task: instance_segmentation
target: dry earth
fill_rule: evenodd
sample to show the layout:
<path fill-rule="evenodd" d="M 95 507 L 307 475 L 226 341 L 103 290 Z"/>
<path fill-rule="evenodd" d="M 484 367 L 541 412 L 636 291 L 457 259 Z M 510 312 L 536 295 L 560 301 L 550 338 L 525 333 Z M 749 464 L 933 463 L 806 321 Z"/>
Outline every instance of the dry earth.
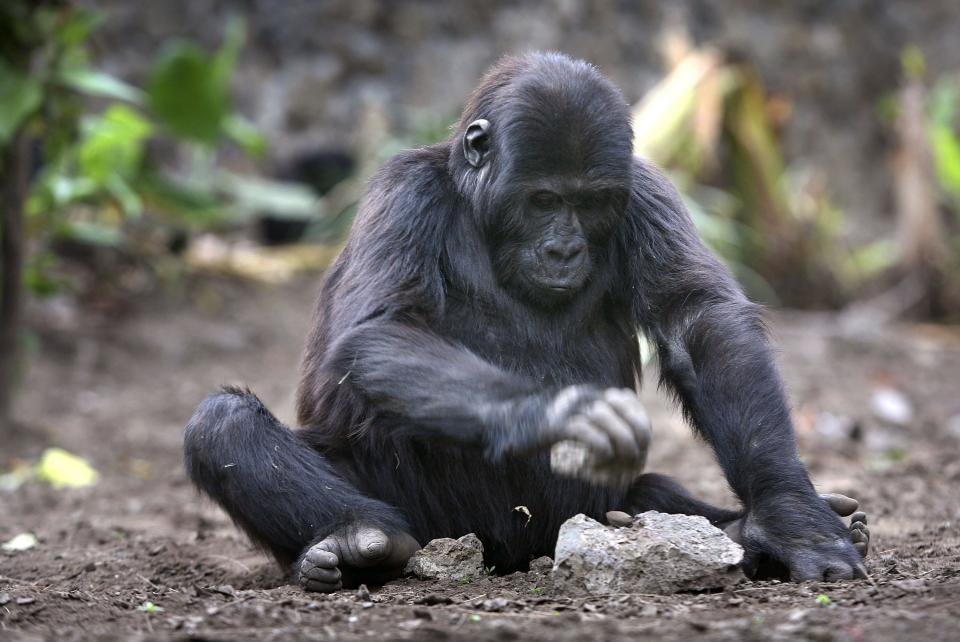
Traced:
<path fill-rule="evenodd" d="M 273 289 L 219 282 L 196 282 L 165 303 L 144 306 L 120 320 L 83 316 L 42 331 L 17 412 L 23 433 L 0 446 L 0 468 L 36 458 L 45 446 L 58 445 L 87 458 L 103 475 L 98 485 L 84 490 L 55 490 L 35 482 L 0 494 L 0 542 L 26 530 L 37 534 L 40 544 L 25 553 L 0 553 L 0 639 L 383 640 L 624 640 L 651 637 L 668 640 L 939 640 L 960 639 L 960 386 L 960 333 L 956 329 L 912 326 L 842 337 L 834 317 L 780 313 L 771 324 L 796 414 L 802 451 L 820 489 L 857 495 L 870 515 L 873 540 L 870 581 L 817 585 L 753 583 L 720 593 L 665 596 L 630 594 L 579 600 L 555 594 L 537 573 L 485 578 L 463 585 L 402 580 L 372 591 L 369 598 L 349 592 L 328 596 L 306 594 L 284 584 L 282 574 L 246 542 L 219 510 L 194 494 L 180 467 L 181 428 L 202 396 L 224 381 L 249 383 L 281 417 L 290 420 L 300 347 L 309 319 L 316 284 L 311 280 Z M 654 385 L 651 373 L 644 394 L 654 419 L 655 439 L 649 468 L 674 474 L 705 498 L 720 502 L 733 501 L 707 448 L 696 441 Z M 888 427 L 873 417 L 869 400 L 877 386 L 891 386 L 905 393 L 915 408 L 905 428 Z M 150 614 L 139 608 L 148 601 L 159 608 Z"/>

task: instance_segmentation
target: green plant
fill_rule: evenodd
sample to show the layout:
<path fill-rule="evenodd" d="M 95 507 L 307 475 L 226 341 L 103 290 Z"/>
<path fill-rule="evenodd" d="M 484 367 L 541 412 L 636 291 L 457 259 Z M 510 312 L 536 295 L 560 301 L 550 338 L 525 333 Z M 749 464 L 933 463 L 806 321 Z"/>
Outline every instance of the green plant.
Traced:
<path fill-rule="evenodd" d="M 0 222 L 0 422 L 6 414 L 10 388 L 15 377 L 21 285 L 38 295 L 52 294 L 67 281 L 57 274 L 58 256 L 53 250 L 55 242 L 66 240 L 87 245 L 119 247 L 129 242 L 128 224 L 148 215 L 159 223 L 179 227 L 202 227 L 218 224 L 252 210 L 241 206 L 246 195 L 216 163 L 219 147 L 231 142 L 252 155 L 262 155 L 266 143 L 253 126 L 233 110 L 228 86 L 244 36 L 244 23 L 237 18 L 228 22 L 222 47 L 211 54 L 184 40 L 168 44 L 153 65 L 144 91 L 96 69 L 87 42 L 103 18 L 96 12 L 75 7 L 68 0 L 11 0 L 0 5 L 0 179 L 4 208 Z M 189 159 L 188 171 L 178 174 L 150 162 L 146 152 L 148 143 L 159 139 Z M 298 216 L 313 216 L 316 199 L 300 194 L 281 202 Z"/>

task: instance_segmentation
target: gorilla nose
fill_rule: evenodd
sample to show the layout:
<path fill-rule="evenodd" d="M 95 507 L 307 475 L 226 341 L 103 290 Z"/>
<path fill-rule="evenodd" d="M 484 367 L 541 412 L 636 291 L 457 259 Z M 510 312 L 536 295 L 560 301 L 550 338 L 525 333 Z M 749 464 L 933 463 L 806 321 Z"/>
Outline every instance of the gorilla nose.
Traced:
<path fill-rule="evenodd" d="M 543 251 L 546 259 L 557 267 L 574 266 L 583 255 L 585 248 L 585 242 L 581 239 L 566 239 L 562 240 L 551 240 L 546 242 L 543 246 Z"/>

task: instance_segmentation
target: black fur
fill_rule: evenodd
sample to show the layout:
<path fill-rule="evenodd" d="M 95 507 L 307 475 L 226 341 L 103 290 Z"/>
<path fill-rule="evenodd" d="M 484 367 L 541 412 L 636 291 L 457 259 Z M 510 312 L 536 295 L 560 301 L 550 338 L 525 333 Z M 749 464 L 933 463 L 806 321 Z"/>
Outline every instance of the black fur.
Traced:
<path fill-rule="evenodd" d="M 704 505 L 666 477 L 645 474 L 626 492 L 553 476 L 543 447 L 550 444 L 547 407 L 562 388 L 580 383 L 586 401 L 605 387 L 636 387 L 641 373 L 636 331 L 643 331 L 658 347 L 664 383 L 675 392 L 694 428 L 709 442 L 746 511 L 744 532 L 749 550 L 792 564 L 797 552 L 845 537 L 842 523 L 819 501 L 798 458 L 784 393 L 768 349 L 758 308 L 746 300 L 726 270 L 701 243 L 675 191 L 657 170 L 632 156 L 627 104 L 618 91 L 591 66 L 556 54 L 533 54 L 506 60 L 484 77 L 450 141 L 398 154 L 373 179 L 346 246 L 324 279 L 314 328 L 307 343 L 298 402 L 300 432 L 289 432 L 248 392 L 227 389 L 204 402 L 188 427 L 185 448 L 190 478 L 282 563 L 290 563 L 308 544 L 355 520 L 409 532 L 420 542 L 475 532 L 485 544 L 487 563 L 502 571 L 524 568 L 531 556 L 551 555 L 560 523 L 579 511 L 600 519 L 607 510 L 685 512 L 723 524 L 745 514 Z M 596 195 L 588 216 L 544 217 L 531 210 L 530 193 L 543 189 Z M 554 239 L 586 239 L 586 267 L 576 274 L 562 265 L 542 274 L 542 243 Z M 461 141 L 466 127 L 478 118 L 491 122 L 491 148 L 479 169 L 465 162 Z M 543 288 L 551 274 L 576 288 Z M 526 505 L 532 519 L 513 509 Z"/>

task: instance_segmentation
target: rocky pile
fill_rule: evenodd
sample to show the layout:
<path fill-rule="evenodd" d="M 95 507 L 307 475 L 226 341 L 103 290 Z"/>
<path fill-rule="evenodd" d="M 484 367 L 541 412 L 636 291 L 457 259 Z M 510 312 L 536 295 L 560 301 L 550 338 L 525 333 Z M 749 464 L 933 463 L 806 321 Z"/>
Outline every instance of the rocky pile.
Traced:
<path fill-rule="evenodd" d="M 457 539 L 443 538 L 433 540 L 413 555 L 405 569 L 406 574 L 412 574 L 421 579 L 445 579 L 460 580 L 478 577 L 483 573 L 483 546 L 476 534 L 470 533 Z"/>
<path fill-rule="evenodd" d="M 627 592 L 634 593 L 670 593 L 721 588 L 735 584 L 744 579 L 740 566 L 744 550 L 703 517 L 666 514 L 650 511 L 636 516 L 632 524 L 621 527 L 605 526 L 582 514 L 576 515 L 561 526 L 557 544 L 553 572 L 553 586 L 562 592 L 598 594 Z"/>

